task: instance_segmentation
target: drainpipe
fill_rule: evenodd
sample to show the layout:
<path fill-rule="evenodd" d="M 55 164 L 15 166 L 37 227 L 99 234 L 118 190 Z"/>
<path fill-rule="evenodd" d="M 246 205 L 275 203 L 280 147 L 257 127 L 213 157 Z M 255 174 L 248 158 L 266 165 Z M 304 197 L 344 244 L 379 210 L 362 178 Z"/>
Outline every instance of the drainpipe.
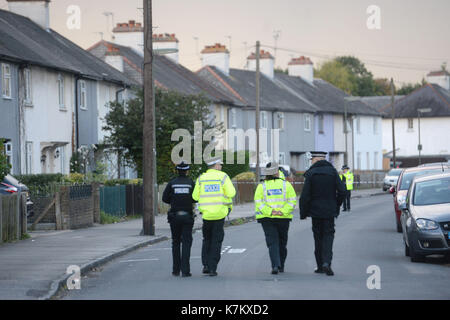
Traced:
<path fill-rule="evenodd" d="M 79 146 L 79 93 L 78 84 L 81 77 L 77 75 L 75 78 L 75 117 L 76 137 L 76 152 L 78 152 Z"/>

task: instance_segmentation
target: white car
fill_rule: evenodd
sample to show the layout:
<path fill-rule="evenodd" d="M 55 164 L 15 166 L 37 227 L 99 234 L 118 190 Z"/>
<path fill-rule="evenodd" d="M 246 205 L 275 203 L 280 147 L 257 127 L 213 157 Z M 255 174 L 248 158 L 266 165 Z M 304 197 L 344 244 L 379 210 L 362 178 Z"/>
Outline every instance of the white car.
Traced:
<path fill-rule="evenodd" d="M 387 191 L 389 189 L 393 186 L 396 186 L 397 184 L 398 179 L 403 169 L 391 169 L 386 175 L 384 179 L 383 186 L 383 191 Z"/>

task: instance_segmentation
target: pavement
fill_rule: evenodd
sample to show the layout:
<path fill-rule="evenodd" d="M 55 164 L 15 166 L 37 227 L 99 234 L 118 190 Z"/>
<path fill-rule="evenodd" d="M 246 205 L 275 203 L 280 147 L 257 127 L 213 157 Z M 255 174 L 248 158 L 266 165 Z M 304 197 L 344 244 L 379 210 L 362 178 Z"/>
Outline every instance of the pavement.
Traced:
<path fill-rule="evenodd" d="M 109 225 L 96 225 L 90 228 L 74 230 L 54 231 L 39 231 L 29 232 L 31 239 L 0 245 L 0 300 L 47 300 L 55 296 L 59 290 L 65 287 L 68 279 L 73 275 L 66 273 L 69 266 L 79 266 L 82 275 L 97 268 L 114 259 L 139 248 L 170 239 L 170 229 L 166 215 L 157 215 L 155 219 L 155 236 L 141 236 L 142 220 L 138 219 Z M 226 225 L 254 220 L 254 213 L 253 202 L 235 206 Z M 353 190 L 351 198 L 359 198 L 387 194 L 380 189 Z M 197 217 L 194 224 L 194 231 L 201 229 L 202 223 L 201 217 Z"/>

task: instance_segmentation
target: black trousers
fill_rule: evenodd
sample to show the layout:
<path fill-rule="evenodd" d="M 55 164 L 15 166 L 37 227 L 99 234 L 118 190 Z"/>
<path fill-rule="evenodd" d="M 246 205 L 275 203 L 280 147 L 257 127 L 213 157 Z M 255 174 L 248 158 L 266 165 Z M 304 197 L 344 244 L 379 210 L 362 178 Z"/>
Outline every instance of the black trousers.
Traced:
<path fill-rule="evenodd" d="M 202 233 L 203 231 L 202 256 L 202 262 L 203 266 L 207 267 L 211 272 L 215 272 L 221 257 L 221 252 L 222 244 L 224 237 L 224 224 L 225 218 L 220 220 L 203 220 Z"/>
<path fill-rule="evenodd" d="M 288 234 L 290 219 L 264 218 L 260 220 L 263 230 L 265 234 L 266 243 L 269 250 L 269 254 L 271 262 L 272 268 L 284 268 L 285 261 L 287 256 L 287 250 Z"/>
<path fill-rule="evenodd" d="M 350 204 L 351 194 L 351 190 L 347 190 L 345 196 L 343 203 L 343 209 L 346 210 L 350 210 Z"/>
<path fill-rule="evenodd" d="M 179 273 L 180 271 L 184 274 L 190 273 L 190 257 L 192 242 L 193 240 L 192 233 L 194 222 L 192 215 L 188 215 L 180 216 L 175 215 L 170 219 L 170 223 L 172 238 L 172 245 L 173 267 L 173 273 Z"/>
<path fill-rule="evenodd" d="M 320 219 L 312 218 L 312 229 L 314 236 L 315 246 L 315 250 L 314 252 L 318 268 L 320 268 L 325 264 L 331 265 L 332 258 L 333 254 L 332 250 L 334 238 L 335 228 L 335 218 L 325 219 Z"/>

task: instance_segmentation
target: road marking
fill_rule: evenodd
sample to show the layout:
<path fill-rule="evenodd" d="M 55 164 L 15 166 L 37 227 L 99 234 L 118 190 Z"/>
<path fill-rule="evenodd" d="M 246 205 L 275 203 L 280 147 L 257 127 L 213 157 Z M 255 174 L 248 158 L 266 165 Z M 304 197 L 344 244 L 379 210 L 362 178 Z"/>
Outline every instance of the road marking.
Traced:
<path fill-rule="evenodd" d="M 228 253 L 233 254 L 233 253 L 237 253 L 239 254 L 244 252 L 247 250 L 244 248 L 240 249 L 232 249 L 228 250 L 227 254 Z"/>
<path fill-rule="evenodd" d="M 150 259 L 144 259 L 128 260 L 120 261 L 121 263 L 136 262 L 151 261 L 159 261 L 159 259 L 157 258 L 154 258 Z"/>
<path fill-rule="evenodd" d="M 172 248 L 151 248 L 142 250 L 143 251 L 159 251 L 168 250 L 172 250 Z"/>
<path fill-rule="evenodd" d="M 229 246 L 225 246 L 221 252 L 221 254 L 223 254 L 227 252 L 227 251 L 233 247 Z"/>

